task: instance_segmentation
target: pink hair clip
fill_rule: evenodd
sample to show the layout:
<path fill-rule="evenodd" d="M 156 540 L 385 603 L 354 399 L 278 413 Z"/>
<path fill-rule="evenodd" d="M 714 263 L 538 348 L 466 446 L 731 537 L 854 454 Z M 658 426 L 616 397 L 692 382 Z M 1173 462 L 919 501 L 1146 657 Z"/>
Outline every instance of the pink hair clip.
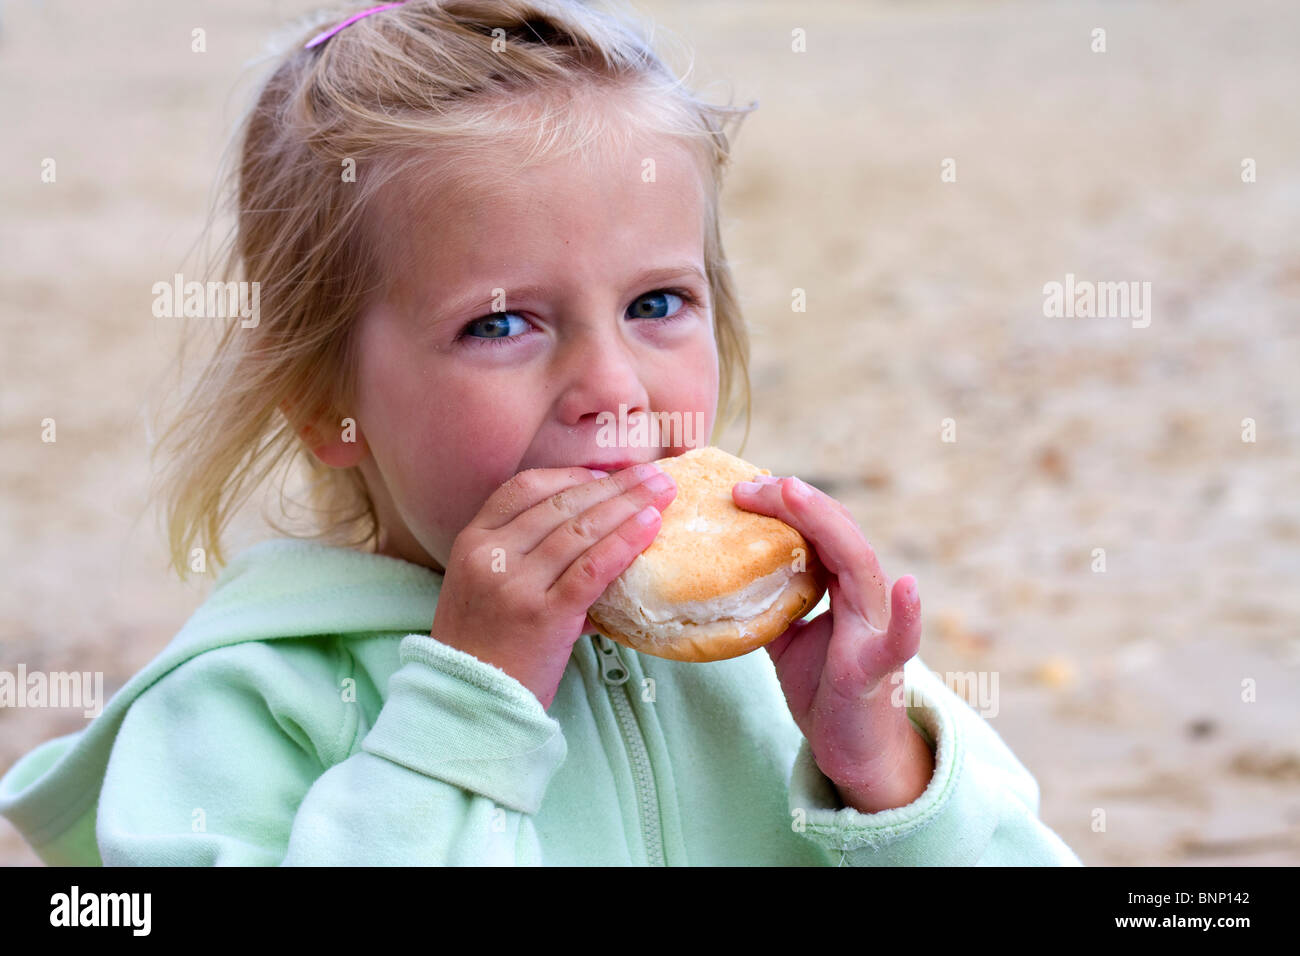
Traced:
<path fill-rule="evenodd" d="M 400 0 L 400 2 L 390 3 L 374 7 L 355 14 L 334 27 L 319 34 L 313 38 L 305 45 L 304 49 L 309 49 L 322 43 L 351 24 L 374 13 L 404 5 L 407 0 Z"/>

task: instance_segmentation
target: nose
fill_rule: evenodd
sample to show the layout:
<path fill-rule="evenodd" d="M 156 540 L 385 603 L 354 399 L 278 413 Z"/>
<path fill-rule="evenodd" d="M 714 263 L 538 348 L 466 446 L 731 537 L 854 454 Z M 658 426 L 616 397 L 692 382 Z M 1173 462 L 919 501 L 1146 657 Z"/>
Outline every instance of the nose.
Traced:
<path fill-rule="evenodd" d="M 621 405 L 628 419 L 647 414 L 648 394 L 641 379 L 641 370 L 632 347 L 614 329 L 585 327 L 564 346 L 564 354 L 559 371 L 562 392 L 558 405 L 558 413 L 563 424 L 571 429 L 588 427 L 593 431 L 608 420 L 617 423 Z M 598 417 L 603 413 L 614 415 L 613 419 Z"/>

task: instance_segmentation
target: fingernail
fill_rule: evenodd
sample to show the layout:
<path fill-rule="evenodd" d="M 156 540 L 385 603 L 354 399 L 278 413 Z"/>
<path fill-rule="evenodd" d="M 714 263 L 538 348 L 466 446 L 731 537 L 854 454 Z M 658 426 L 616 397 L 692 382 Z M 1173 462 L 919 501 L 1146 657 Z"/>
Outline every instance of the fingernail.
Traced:
<path fill-rule="evenodd" d="M 596 478 L 601 478 L 608 477 L 609 473 L 605 471 L 596 469 L 589 469 L 589 472 Z"/>
<path fill-rule="evenodd" d="M 758 482 L 739 482 L 736 486 L 739 491 L 746 494 L 755 493 L 758 491 L 761 486 Z"/>
<path fill-rule="evenodd" d="M 791 489 L 793 494 L 798 498 L 807 498 L 811 495 L 811 490 L 809 486 L 796 477 L 791 481 Z"/>
<path fill-rule="evenodd" d="M 664 472 L 660 472 L 645 480 L 644 487 L 650 491 L 655 492 L 663 491 L 674 486 L 674 482 L 671 476 Z"/>

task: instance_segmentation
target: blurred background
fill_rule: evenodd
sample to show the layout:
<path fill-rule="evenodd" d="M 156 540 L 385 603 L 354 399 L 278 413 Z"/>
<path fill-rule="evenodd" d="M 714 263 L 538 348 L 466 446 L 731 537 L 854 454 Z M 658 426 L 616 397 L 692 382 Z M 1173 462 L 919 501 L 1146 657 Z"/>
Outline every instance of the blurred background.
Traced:
<path fill-rule="evenodd" d="M 923 603 L 922 661 L 936 672 L 997 675 L 997 712 L 985 717 L 1039 781 L 1042 818 L 1090 865 L 1252 865 L 1300 863 L 1300 173 L 1300 6 L 1290 2 L 947 3 L 640 0 L 666 42 L 695 51 L 691 82 L 713 101 L 760 102 L 737 136 L 724 205 L 725 237 L 753 333 L 754 419 L 743 457 L 778 474 L 797 474 L 849 506 L 891 578 L 915 574 Z M 186 269 L 209 207 L 218 162 L 273 34 L 317 3 L 261 0 L 6 1 L 0 21 L 0 670 L 103 670 L 107 698 L 167 644 L 212 587 L 169 576 L 158 515 L 149 503 L 149 416 L 168 393 L 178 338 L 195 320 L 153 318 L 151 285 Z M 1045 317 L 1043 286 L 1077 280 L 1151 282 L 1151 319 Z M 86 725 L 79 710 L 0 709 L 0 774 L 37 743 Z M 0 819 L 0 865 L 40 863 L 7 822 Z M 234 528 L 232 553 L 270 533 L 251 512 Z M 42 419 L 57 420 L 57 443 L 41 442 Z M 735 425 L 720 444 L 736 453 L 744 425 Z M 41 182 L 44 158 L 57 160 L 57 182 Z M 206 30 L 206 53 L 190 52 L 195 27 Z M 792 311 L 793 289 L 806 291 L 807 312 Z"/>

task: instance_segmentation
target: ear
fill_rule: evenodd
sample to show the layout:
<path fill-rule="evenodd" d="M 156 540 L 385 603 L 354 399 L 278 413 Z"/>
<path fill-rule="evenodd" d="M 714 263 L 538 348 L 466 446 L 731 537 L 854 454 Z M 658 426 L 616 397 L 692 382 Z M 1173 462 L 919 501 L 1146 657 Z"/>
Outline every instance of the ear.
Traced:
<path fill-rule="evenodd" d="M 322 418 L 313 423 L 300 424 L 293 416 L 293 409 L 287 401 L 279 406 L 288 419 L 293 423 L 300 438 L 316 458 L 324 464 L 333 468 L 347 468 L 356 466 L 369 455 L 369 449 L 359 425 L 350 417 L 344 417 L 335 422 Z"/>

